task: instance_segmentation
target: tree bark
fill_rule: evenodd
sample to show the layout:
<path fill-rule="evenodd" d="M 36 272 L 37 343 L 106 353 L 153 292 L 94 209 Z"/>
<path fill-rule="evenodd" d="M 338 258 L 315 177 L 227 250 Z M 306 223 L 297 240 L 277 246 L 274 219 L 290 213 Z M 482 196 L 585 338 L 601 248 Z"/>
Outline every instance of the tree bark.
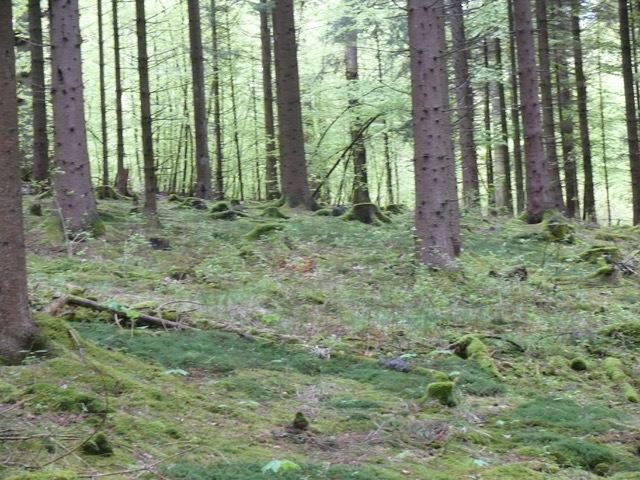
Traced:
<path fill-rule="evenodd" d="M 57 199 L 66 234 L 74 234 L 84 230 L 91 230 L 98 217 L 94 193 L 92 185 L 87 143 L 82 74 L 81 51 L 81 43 L 78 0 L 50 0 L 50 11 L 52 84 L 52 98 L 56 164 L 55 187 Z"/>
<path fill-rule="evenodd" d="M 22 201 L 20 193 L 20 158 L 18 140 L 17 96 L 16 87 L 14 41 L 12 21 L 12 1 L 0 2 L 0 170 L 2 174 L 0 178 L 0 216 L 0 254 L 0 364 L 18 364 L 37 339 L 40 331 L 32 319 L 29 307 L 22 210 Z"/>
<path fill-rule="evenodd" d="M 260 17 L 261 59 L 262 67 L 264 115 L 266 143 L 265 148 L 266 156 L 265 175 L 266 199 L 271 200 L 278 198 L 279 194 L 275 134 L 275 126 L 273 104 L 272 55 L 271 33 L 269 25 L 269 18 L 272 8 L 267 2 L 267 0 L 261 0 L 260 11 Z"/>
<path fill-rule="evenodd" d="M 450 7 L 450 22 L 451 28 L 455 79 L 456 85 L 455 89 L 462 174 L 463 198 L 466 207 L 475 207 L 479 205 L 479 180 L 477 156 L 474 135 L 474 100 L 468 63 L 468 48 L 463 17 L 462 0 L 451 0 Z"/>
<path fill-rule="evenodd" d="M 200 198 L 209 200 L 213 198 L 211 187 L 211 171 L 208 142 L 208 135 L 204 75 L 204 64 L 200 17 L 200 6 L 198 0 L 188 0 L 187 4 L 189 21 L 190 56 L 191 62 L 195 132 L 196 168 L 196 188 L 195 195 Z"/>
<path fill-rule="evenodd" d="M 619 12 L 622 64 L 622 71 L 624 86 L 625 108 L 630 166 L 632 188 L 633 224 L 640 224 L 640 144 L 638 136 L 638 123 L 636 110 L 634 90 L 632 57 L 631 53 L 629 11 L 627 0 L 618 0 Z"/>
<path fill-rule="evenodd" d="M 219 63 L 218 34 L 217 7 L 216 0 L 211 0 L 210 9 L 211 10 L 210 17 L 212 41 L 212 71 L 213 111 L 215 146 L 215 157 L 216 159 L 214 200 L 222 200 L 225 198 L 224 172 L 224 162 L 222 144 L 222 122 L 221 105 L 220 86 Z"/>
<path fill-rule="evenodd" d="M 415 223 L 417 240 L 416 251 L 418 261 L 431 268 L 450 269 L 455 266 L 455 259 L 460 250 L 460 222 L 450 121 L 449 117 L 444 12 L 443 0 L 434 0 L 427 2 L 420 0 L 408 0 L 408 26 L 409 34 L 413 129 L 414 136 L 416 200 Z"/>
<path fill-rule="evenodd" d="M 33 154 L 33 180 L 43 182 L 49 179 L 49 148 L 46 97 L 45 91 L 46 87 L 45 80 L 42 25 L 40 0 L 29 0 L 28 8 L 31 58 L 32 90 Z"/>
<path fill-rule="evenodd" d="M 153 218 L 157 217 L 157 183 L 154 154 L 149 76 L 147 45 L 146 18 L 144 0 L 136 0 L 136 27 L 138 58 L 138 67 L 140 94 L 142 142 L 144 173 L 144 213 Z"/>
<path fill-rule="evenodd" d="M 542 109 L 543 139 L 547 165 L 550 181 L 550 191 L 556 208 L 561 211 L 565 211 L 556 144 L 556 134 L 552 88 L 548 25 L 546 0 L 535 0 L 538 38 L 538 49 L 541 103 Z"/>
<path fill-rule="evenodd" d="M 108 131 L 107 120 L 106 92 L 105 77 L 104 34 L 102 0 L 97 0 L 97 14 L 98 32 L 99 80 L 100 102 L 100 123 L 101 127 L 102 165 L 102 183 L 101 187 L 108 188 L 110 183 L 109 166 Z M 102 194 L 107 195 L 105 190 Z"/>
<path fill-rule="evenodd" d="M 120 36 L 118 6 L 119 0 L 112 0 L 112 11 L 114 62 L 115 94 L 116 134 L 116 154 L 117 158 L 116 175 L 116 185 L 118 192 L 122 195 L 129 196 L 128 185 L 129 170 L 125 168 L 124 128 L 123 113 L 123 99 L 122 76 L 120 52 Z"/>
<path fill-rule="evenodd" d="M 549 172 L 545 160 L 538 86 L 538 78 L 536 61 L 530 0 L 514 0 L 514 22 L 519 70 L 519 78 L 525 152 L 526 183 L 527 195 L 527 222 L 532 223 L 540 223 L 545 212 L 556 207 L 551 193 Z"/>
<path fill-rule="evenodd" d="M 302 120 L 294 14 L 294 0 L 276 0 L 273 13 L 274 55 L 275 62 L 276 92 L 278 109 L 281 189 L 284 199 L 290 207 L 303 206 L 309 209 L 316 209 L 316 204 L 311 194 L 308 182 Z"/>

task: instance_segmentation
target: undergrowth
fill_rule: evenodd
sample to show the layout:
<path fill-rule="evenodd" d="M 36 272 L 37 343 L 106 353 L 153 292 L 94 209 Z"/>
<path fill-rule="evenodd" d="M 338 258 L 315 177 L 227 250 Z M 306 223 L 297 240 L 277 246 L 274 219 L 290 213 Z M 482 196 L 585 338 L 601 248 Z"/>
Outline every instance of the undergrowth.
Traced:
<path fill-rule="evenodd" d="M 454 274 L 425 271 L 414 264 L 410 214 L 393 215 L 391 224 L 372 226 L 282 209 L 288 219 L 275 219 L 279 227 L 255 238 L 246 235 L 265 222 L 258 204 L 245 206 L 245 216 L 232 221 L 211 219 L 206 212 L 160 203 L 160 227 L 147 225 L 124 201 L 100 202 L 106 235 L 70 245 L 51 228 L 49 217 L 27 216 L 28 262 L 33 311 L 51 340 L 49 350 L 29 355 L 22 366 L 0 368 L 0 479 L 159 478 L 194 480 L 319 479 L 527 479 L 640 478 L 638 406 L 628 392 L 639 388 L 636 365 L 640 326 L 635 251 L 640 235 L 634 228 L 575 225 L 572 243 L 549 243 L 535 228 L 497 218 L 464 217 L 464 249 Z M 79 295 L 113 308 L 109 313 L 66 304 L 52 313 L 44 313 L 63 294 Z M 142 312 L 198 328 L 181 332 L 151 328 L 137 320 Z M 596 251 L 615 251 L 619 275 L 600 275 L 605 259 L 593 258 Z M 429 395 L 439 383 L 454 387 L 447 403 Z M 149 238 L 168 240 L 169 249 L 153 250 Z M 301 415 L 309 422 L 300 430 L 294 420 Z M 618 365 L 615 376 L 605 365 Z M 464 347 L 473 339 L 473 353 Z"/>

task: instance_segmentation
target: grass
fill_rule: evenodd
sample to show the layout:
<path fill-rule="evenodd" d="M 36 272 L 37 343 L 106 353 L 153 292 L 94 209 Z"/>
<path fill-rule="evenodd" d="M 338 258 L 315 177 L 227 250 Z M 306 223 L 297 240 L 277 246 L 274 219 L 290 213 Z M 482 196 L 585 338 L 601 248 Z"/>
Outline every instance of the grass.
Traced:
<path fill-rule="evenodd" d="M 622 385 L 609 377 L 601 364 L 608 356 L 619 360 L 632 387 L 639 388 L 634 371 L 638 343 L 638 278 L 631 275 L 612 281 L 591 276 L 600 266 L 579 259 L 591 245 L 614 244 L 631 265 L 639 234 L 633 229 L 597 229 L 576 224 L 573 244 L 556 244 L 538 240 L 529 230 L 500 218 L 464 217 L 464 249 L 455 274 L 424 271 L 413 264 L 410 214 L 394 215 L 392 224 L 370 226 L 283 209 L 282 228 L 253 240 L 245 236 L 263 221 L 257 204 L 246 209 L 247 217 L 232 221 L 210 219 L 206 212 L 160 204 L 161 228 L 150 227 L 122 201 L 100 202 L 107 234 L 75 245 L 66 244 L 46 217 L 26 216 L 32 308 L 42 313 L 61 293 L 72 293 L 197 326 L 197 333 L 154 330 L 87 309 L 66 307 L 53 318 L 40 313 L 37 318 L 52 340 L 48 353 L 29 356 L 22 366 L 0 368 L 0 478 L 65 480 L 109 474 L 109 478 L 233 479 L 365 479 L 450 478 L 517 479 L 638 478 L 639 405 L 626 401 Z M 455 343 L 467 334 L 480 339 L 498 376 L 472 355 L 456 356 Z M 446 406 L 426 395 L 427 384 L 452 380 L 456 406 Z M 171 250 L 154 251 L 147 241 L 151 236 L 170 239 Z M 308 431 L 291 429 L 296 413 L 301 411 L 310 422 Z M 526 282 L 508 274 L 520 266 L 528 270 Z M 571 368 L 575 358 L 584 359 L 585 370 Z"/>

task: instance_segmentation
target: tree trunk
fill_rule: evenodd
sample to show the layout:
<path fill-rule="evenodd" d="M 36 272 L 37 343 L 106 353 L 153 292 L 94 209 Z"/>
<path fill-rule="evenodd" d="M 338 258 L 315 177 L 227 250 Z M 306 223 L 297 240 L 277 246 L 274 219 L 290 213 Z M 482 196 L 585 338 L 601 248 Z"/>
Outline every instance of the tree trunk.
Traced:
<path fill-rule="evenodd" d="M 510 71 L 511 111 L 511 118 L 513 141 L 513 155 L 515 175 L 516 201 L 516 208 L 518 213 L 523 212 L 525 207 L 524 168 L 523 169 L 522 146 L 520 116 L 518 85 L 518 73 L 514 32 L 513 9 L 513 0 L 508 0 L 508 21 L 510 34 L 509 43 Z"/>
<path fill-rule="evenodd" d="M 138 58 L 138 67 L 140 94 L 142 142 L 144 173 L 144 213 L 151 217 L 157 217 L 157 183 L 154 154 L 149 76 L 147 45 L 146 18 L 144 0 L 136 0 L 136 27 Z"/>
<path fill-rule="evenodd" d="M 294 0 L 276 0 L 273 13 L 274 55 L 275 63 L 276 91 L 278 110 L 279 131 L 278 135 L 280 151 L 280 170 L 282 194 L 289 207 L 303 206 L 310 210 L 316 208 L 316 204 L 312 197 L 308 182 L 303 132 L 295 31 L 294 10 Z"/>
<path fill-rule="evenodd" d="M 99 63 L 98 61 L 99 73 L 100 109 L 102 157 L 102 186 L 104 189 L 109 188 L 110 179 L 109 170 L 109 159 L 108 136 L 107 115 L 106 96 L 105 73 L 104 38 L 102 0 L 97 0 L 98 43 L 98 49 Z M 102 191 L 103 195 L 107 195 L 106 191 Z"/>
<path fill-rule="evenodd" d="M 356 90 L 356 87 L 359 76 L 358 67 L 358 56 L 357 33 L 354 29 L 345 33 L 345 46 L 346 78 L 349 85 L 350 97 L 348 101 L 348 108 L 351 112 L 353 116 L 350 127 L 351 145 L 351 153 L 353 158 L 354 174 L 352 197 L 353 204 L 371 203 L 369 192 L 366 158 L 366 151 L 363 137 L 362 126 L 357 110 L 360 104 Z"/>
<path fill-rule="evenodd" d="M 494 194 L 495 186 L 493 152 L 491 145 L 492 134 L 491 115 L 491 90 L 489 81 L 485 81 L 484 88 L 484 97 L 483 101 L 484 113 L 484 132 L 486 177 L 488 210 L 490 214 L 496 214 L 495 203 L 495 196 Z M 483 45 L 483 52 L 484 66 L 486 71 L 490 69 L 488 42 L 485 38 Z"/>
<path fill-rule="evenodd" d="M 591 145 L 589 130 L 588 111 L 587 107 L 588 103 L 586 79 L 583 68 L 583 61 L 580 20 L 580 0 L 572 0 L 572 20 L 573 54 L 574 58 L 578 113 L 583 165 L 584 181 L 583 219 L 587 220 L 596 221 L 595 191 L 593 173 Z"/>
<path fill-rule="evenodd" d="M 43 49 L 42 14 L 40 0 L 29 0 L 28 8 L 31 58 L 32 90 L 33 154 L 33 170 L 32 179 L 38 182 L 43 182 L 49 179 L 49 149 L 46 101 L 45 89 L 46 89 L 44 68 L 45 64 Z"/>
<path fill-rule="evenodd" d="M 196 168 L 196 186 L 195 195 L 200 198 L 209 200 L 213 197 L 211 187 L 211 171 L 208 142 L 208 135 L 204 75 L 204 64 L 201 33 L 199 0 L 188 0 L 187 4 L 189 21 L 190 56 L 191 62 L 195 132 Z"/>
<path fill-rule="evenodd" d="M 214 110 L 213 117 L 214 121 L 215 153 L 216 160 L 215 179 L 215 189 L 213 197 L 217 200 L 223 200 L 225 196 L 223 171 L 224 163 L 222 145 L 222 124 L 221 105 L 220 86 L 219 63 L 217 12 L 216 0 L 211 0 L 210 9 L 210 20 L 212 32 L 212 85 Z"/>
<path fill-rule="evenodd" d="M 123 97 L 122 76 L 120 52 L 120 35 L 118 9 L 119 0 L 112 0 L 112 12 L 113 34 L 114 38 L 113 42 L 114 56 L 114 69 L 116 101 L 115 107 L 116 119 L 116 143 L 117 157 L 116 188 L 121 195 L 129 196 L 128 185 L 129 170 L 125 168 L 124 159 L 125 159 L 124 136 L 123 107 Z"/>
<path fill-rule="evenodd" d="M 550 181 L 550 191 L 556 208 L 561 211 L 565 210 L 560 177 L 556 143 L 556 134 L 551 77 L 551 71 L 547 14 L 546 0 L 535 0 L 535 4 L 537 21 L 540 86 L 543 130 L 543 139 L 547 165 Z"/>
<path fill-rule="evenodd" d="M 476 148 L 474 137 L 474 100 L 468 63 L 468 49 L 463 18 L 462 0 L 451 0 L 450 7 L 450 14 L 455 80 L 455 88 L 462 173 L 463 198 L 466 207 L 476 207 L 479 203 L 479 179 Z"/>
<path fill-rule="evenodd" d="M 538 78 L 535 57 L 533 30 L 530 0 L 514 0 L 514 22 L 519 70 L 520 93 L 524 136 L 527 200 L 527 222 L 532 223 L 540 223 L 545 212 L 555 207 L 555 202 L 551 193 L 549 173 L 545 159 L 538 91 Z"/>
<path fill-rule="evenodd" d="M 415 224 L 417 238 L 416 251 L 418 261 L 432 268 L 443 269 L 453 268 L 460 249 L 460 223 L 454 160 L 449 116 L 444 13 L 443 0 L 434 0 L 426 3 L 420 0 L 408 0 L 408 21 L 412 90 L 412 107 L 414 142 L 416 199 Z"/>
<path fill-rule="evenodd" d="M 39 331 L 31 316 L 29 305 L 22 211 L 20 164 L 18 133 L 17 100 L 15 66 L 14 39 L 12 21 L 12 1 L 0 2 L 0 170 L 2 174 L 0 178 L 0 216 L 0 254 L 0 364 L 18 364 L 32 347 L 39 335 Z"/>
<path fill-rule="evenodd" d="M 634 93 L 633 70 L 629 29 L 630 29 L 628 5 L 626 0 L 619 0 L 619 14 L 622 60 L 622 70 L 624 86 L 625 104 L 625 108 L 628 142 L 632 191 L 633 219 L 633 224 L 640 224 L 640 145 L 638 137 L 638 128 Z"/>
<path fill-rule="evenodd" d="M 84 230 L 90 230 L 98 218 L 94 193 L 92 186 L 87 144 L 82 75 L 81 50 L 81 38 L 80 34 L 78 0 L 50 0 L 50 11 L 52 84 L 52 96 L 56 167 L 55 188 L 65 234 L 74 234 Z"/>

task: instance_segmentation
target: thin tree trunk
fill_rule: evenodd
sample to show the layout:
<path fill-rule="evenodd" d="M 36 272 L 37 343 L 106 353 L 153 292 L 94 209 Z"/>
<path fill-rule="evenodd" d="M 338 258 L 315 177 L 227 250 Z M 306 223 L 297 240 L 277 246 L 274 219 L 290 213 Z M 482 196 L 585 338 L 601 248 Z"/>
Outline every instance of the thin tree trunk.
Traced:
<path fill-rule="evenodd" d="M 217 9 L 216 0 L 211 0 L 210 9 L 210 18 L 212 41 L 212 89 L 214 110 L 213 117 L 214 124 L 213 126 L 215 142 L 215 157 L 216 159 L 214 197 L 217 200 L 223 200 L 225 195 L 223 169 L 224 165 L 222 142 L 222 123 L 221 106 L 220 85 L 219 62 L 218 35 Z"/>
<path fill-rule="evenodd" d="M 110 183 L 109 166 L 108 132 L 107 119 L 106 91 L 105 78 L 105 65 L 104 42 L 104 32 L 103 19 L 102 0 L 97 0 L 98 41 L 98 53 L 99 59 L 98 63 L 99 69 L 100 112 L 101 130 L 102 158 L 102 183 L 103 195 L 108 195 L 104 189 L 108 188 Z"/>
<path fill-rule="evenodd" d="M 484 100 L 483 104 L 484 108 L 485 152 L 486 179 L 487 189 L 487 197 L 488 209 L 490 214 L 495 214 L 495 194 L 494 196 L 495 185 L 493 151 L 491 147 L 492 132 L 491 117 L 491 99 L 490 82 L 486 81 L 484 88 Z M 484 67 L 488 72 L 489 66 L 489 52 L 487 39 L 483 44 L 483 51 Z"/>
<path fill-rule="evenodd" d="M 463 17 L 462 0 L 450 0 L 450 18 L 451 26 L 455 81 L 455 88 L 462 173 L 463 198 L 465 206 L 473 208 L 479 205 L 479 180 L 477 156 L 474 135 L 474 100 L 468 63 L 468 48 Z"/>
<path fill-rule="evenodd" d="M 583 166 L 584 182 L 583 219 L 587 220 L 596 221 L 595 191 L 593 173 L 591 145 L 588 121 L 588 103 L 586 79 L 583 68 L 583 61 L 580 20 L 580 0 L 572 0 L 572 23 L 573 49 L 578 113 Z"/>
<path fill-rule="evenodd" d="M 190 55 L 191 62 L 195 132 L 196 188 L 195 195 L 200 198 L 209 200 L 213 197 L 211 187 L 211 171 L 208 142 L 208 134 L 204 76 L 204 65 L 200 17 L 200 6 L 198 0 L 187 0 L 189 23 Z"/>
<path fill-rule="evenodd" d="M 612 225 L 612 218 L 610 194 L 610 187 L 608 161 L 608 146 L 606 124 L 604 112 L 605 112 L 603 79 L 602 70 L 603 70 L 601 54 L 601 50 L 598 48 L 598 88 L 599 110 L 599 119 L 601 135 L 600 137 L 601 143 L 602 158 L 604 181 L 606 196 L 607 219 L 608 225 Z M 598 36 L 598 43 L 600 42 L 600 38 Z"/>
<path fill-rule="evenodd" d="M 631 177 L 632 191 L 633 219 L 634 225 L 640 223 L 640 145 L 638 137 L 638 124 L 634 93 L 633 68 L 631 52 L 630 36 L 629 32 L 630 28 L 628 4 L 626 0 L 619 0 L 619 14 L 622 60 L 622 72 L 624 85 L 625 103 L 625 108 Z"/>
<path fill-rule="evenodd" d="M 46 182 L 49 177 L 49 150 L 46 97 L 45 73 L 44 69 L 45 63 L 43 49 L 42 14 L 40 0 L 29 0 L 28 10 L 30 39 L 32 86 L 32 111 L 33 133 L 33 180 L 37 182 Z"/>
<path fill-rule="evenodd" d="M 387 204 L 390 205 L 395 203 L 394 195 L 393 174 L 393 168 L 390 151 L 390 140 L 387 128 L 387 121 L 384 117 L 382 121 L 384 129 L 382 136 L 383 136 L 384 156 L 385 182 L 387 197 Z M 376 44 L 376 56 L 378 80 L 382 85 L 384 81 L 384 77 L 382 67 L 382 58 L 380 44 L 379 28 L 376 27 L 373 33 Z"/>
<path fill-rule="evenodd" d="M 138 67 L 140 94 L 141 121 L 144 174 L 144 211 L 149 217 L 157 217 L 157 180 L 156 176 L 153 139 L 152 124 L 151 103 L 147 46 L 146 19 L 144 0 L 136 0 L 136 27 L 138 54 Z M 157 218 L 153 220 L 157 223 Z"/>
<path fill-rule="evenodd" d="M 0 172 L 0 180 L 0 225 L 0 305 L 0 364 L 19 364 L 38 338 L 39 331 L 30 314 L 22 213 L 22 199 L 20 193 L 21 178 L 19 145 L 14 43 L 12 20 L 12 1 L 2 1 L 0 5 Z"/>
<path fill-rule="evenodd" d="M 116 142 L 117 158 L 116 187 L 119 193 L 123 195 L 129 195 L 128 184 L 129 171 L 125 166 L 124 124 L 123 117 L 123 93 L 122 80 L 121 57 L 120 34 L 118 8 L 119 0 L 112 0 L 112 11 L 114 62 L 115 92 L 116 94 L 115 100 L 116 126 Z"/>
<path fill-rule="evenodd" d="M 351 151 L 353 159 L 354 169 L 354 175 L 352 197 L 353 204 L 366 203 L 371 203 L 368 183 L 366 150 L 362 133 L 362 124 L 357 111 L 360 104 L 357 93 L 355 92 L 359 76 L 358 65 L 358 56 L 357 33 L 354 29 L 345 33 L 345 47 L 346 77 L 347 81 L 350 85 L 350 97 L 348 101 L 348 108 L 351 112 L 353 116 L 350 127 L 351 143 Z"/>

